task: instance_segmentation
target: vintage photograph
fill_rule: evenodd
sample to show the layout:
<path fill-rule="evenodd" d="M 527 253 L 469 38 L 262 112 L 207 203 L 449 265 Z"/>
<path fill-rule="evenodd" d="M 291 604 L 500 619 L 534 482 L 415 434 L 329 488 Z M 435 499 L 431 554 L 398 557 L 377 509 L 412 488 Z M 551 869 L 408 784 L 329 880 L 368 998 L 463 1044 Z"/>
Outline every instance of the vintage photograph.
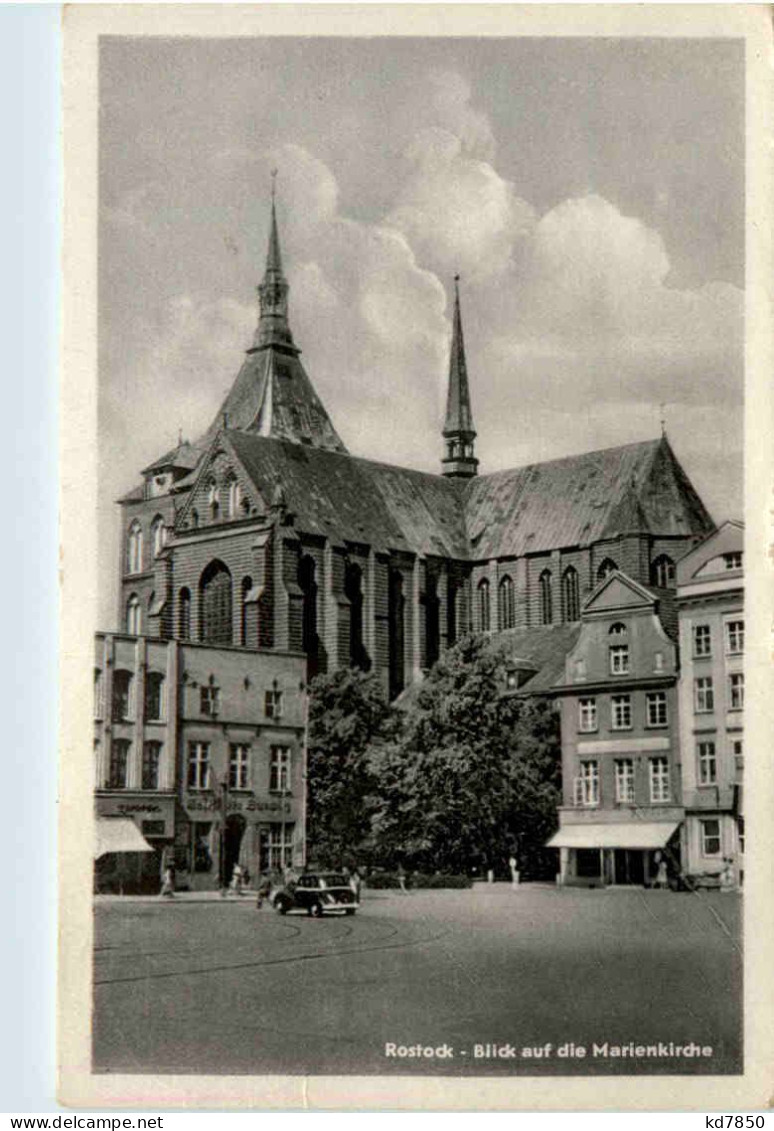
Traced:
<path fill-rule="evenodd" d="M 93 876 L 93 943 L 90 1070 L 96 1076 L 736 1077 L 745 1071 L 742 921 L 745 886 L 745 556 L 744 492 L 746 148 L 746 43 L 740 36 L 308 35 L 100 34 L 97 45 L 97 622 L 89 626 L 93 648 Z"/>

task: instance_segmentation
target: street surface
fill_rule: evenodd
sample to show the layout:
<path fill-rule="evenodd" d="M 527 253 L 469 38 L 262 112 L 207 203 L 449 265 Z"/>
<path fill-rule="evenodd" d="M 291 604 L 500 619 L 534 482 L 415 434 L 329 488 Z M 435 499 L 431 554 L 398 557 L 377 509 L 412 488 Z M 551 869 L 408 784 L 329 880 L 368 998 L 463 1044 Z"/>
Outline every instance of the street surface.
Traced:
<path fill-rule="evenodd" d="M 95 913 L 94 1067 L 97 1072 L 232 1074 L 492 1074 L 729 1073 L 741 1071 L 741 1009 L 740 896 L 720 893 L 683 894 L 635 889 L 599 891 L 496 885 L 490 890 L 421 892 L 363 892 L 363 907 L 355 918 L 279 916 L 267 906 L 256 911 L 254 897 L 225 900 L 184 894 L 173 901 L 97 898 Z M 688 1057 L 673 1050 L 690 1044 L 713 1051 Z M 435 1051 L 432 1057 L 405 1054 L 417 1045 Z M 631 1051 L 615 1057 L 610 1048 L 632 1045 Z M 650 1054 L 637 1051 L 637 1045 L 654 1047 Z M 587 1056 L 568 1055 L 582 1046 Z"/>

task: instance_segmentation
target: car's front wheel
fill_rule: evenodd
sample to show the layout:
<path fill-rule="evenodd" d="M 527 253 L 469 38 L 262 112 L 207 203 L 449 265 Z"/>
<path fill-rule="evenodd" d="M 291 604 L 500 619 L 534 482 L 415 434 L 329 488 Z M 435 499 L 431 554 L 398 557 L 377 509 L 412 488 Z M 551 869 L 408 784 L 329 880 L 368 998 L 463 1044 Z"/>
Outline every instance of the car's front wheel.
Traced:
<path fill-rule="evenodd" d="M 315 902 L 310 906 L 309 910 L 309 914 L 313 917 L 318 918 L 322 917 L 323 913 L 323 908 L 321 902 Z"/>
<path fill-rule="evenodd" d="M 288 904 L 286 900 L 279 898 L 275 903 L 275 909 L 279 915 L 284 915 L 288 912 Z"/>

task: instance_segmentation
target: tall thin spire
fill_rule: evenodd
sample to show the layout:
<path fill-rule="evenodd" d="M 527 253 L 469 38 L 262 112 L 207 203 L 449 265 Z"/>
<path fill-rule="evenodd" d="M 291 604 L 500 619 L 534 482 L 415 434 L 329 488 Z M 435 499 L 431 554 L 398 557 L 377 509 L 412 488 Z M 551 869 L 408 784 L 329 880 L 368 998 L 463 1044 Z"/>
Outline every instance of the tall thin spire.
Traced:
<path fill-rule="evenodd" d="M 459 275 L 454 276 L 455 291 L 452 340 L 451 346 L 446 414 L 443 433 L 445 444 L 445 454 L 442 461 L 443 473 L 446 477 L 469 478 L 477 474 L 478 461 L 475 457 L 474 450 L 475 431 L 470 400 L 459 296 Z"/>
<path fill-rule="evenodd" d="M 299 352 L 294 344 L 288 320 L 288 297 L 289 287 L 283 272 L 282 261 L 276 215 L 276 180 L 277 170 L 272 170 L 271 213 L 269 238 L 264 276 L 258 287 L 260 310 L 259 322 L 254 339 L 254 350 L 275 346 L 295 354 Z"/>

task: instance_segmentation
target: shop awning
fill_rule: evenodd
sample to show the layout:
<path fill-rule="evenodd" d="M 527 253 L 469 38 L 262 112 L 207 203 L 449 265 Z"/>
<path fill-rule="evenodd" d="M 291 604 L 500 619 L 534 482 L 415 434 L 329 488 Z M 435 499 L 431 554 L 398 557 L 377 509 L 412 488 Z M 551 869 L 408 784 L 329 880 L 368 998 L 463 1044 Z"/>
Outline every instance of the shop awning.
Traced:
<path fill-rule="evenodd" d="M 135 852 L 152 852 L 153 848 L 147 842 L 133 821 L 128 818 L 108 818 L 98 818 L 96 830 L 96 842 L 94 852 L 95 860 L 108 853 Z"/>
<path fill-rule="evenodd" d="M 558 831 L 548 843 L 548 847 L 569 848 L 608 848 L 631 849 L 654 849 L 664 847 L 678 827 L 678 822 L 644 822 L 637 822 L 598 824 L 576 824 L 566 826 Z"/>

